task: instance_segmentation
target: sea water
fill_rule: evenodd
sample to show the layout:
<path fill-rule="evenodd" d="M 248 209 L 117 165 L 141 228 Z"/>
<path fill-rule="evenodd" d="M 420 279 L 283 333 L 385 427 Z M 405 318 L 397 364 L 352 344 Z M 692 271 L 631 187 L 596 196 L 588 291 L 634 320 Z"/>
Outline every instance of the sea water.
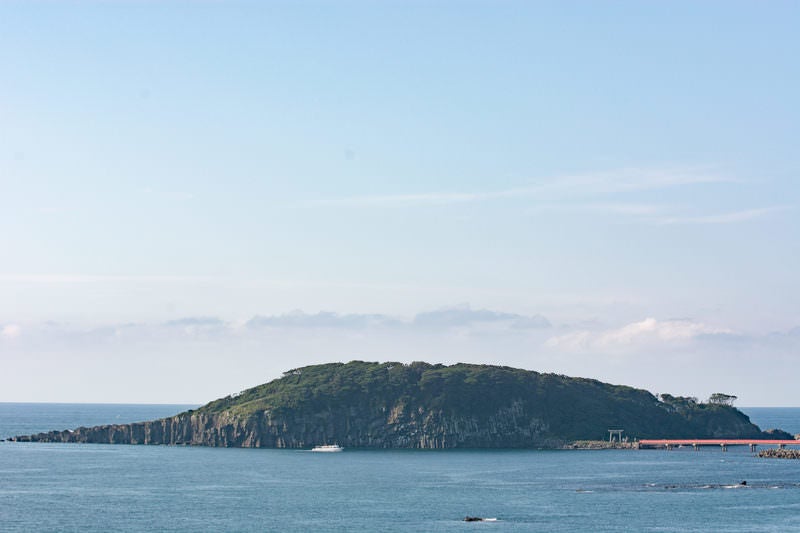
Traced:
<path fill-rule="evenodd" d="M 800 461 L 760 459 L 741 446 L 724 453 L 718 449 L 580 451 L 484 450 L 415 451 L 407 450 L 346 450 L 338 455 L 289 450 L 201 448 L 196 447 L 22 443 L 0 442 L 0 531 L 532 531 L 800 531 Z M 0 436 L 100 423 L 119 423 L 165 416 L 183 410 L 184 406 L 104 406 L 92 405 L 0 404 Z M 782 420 L 785 430 L 800 433 L 800 409 L 746 411 L 761 427 L 772 427 L 772 420 Z M 465 515 L 499 519 L 495 522 L 462 522 Z"/>

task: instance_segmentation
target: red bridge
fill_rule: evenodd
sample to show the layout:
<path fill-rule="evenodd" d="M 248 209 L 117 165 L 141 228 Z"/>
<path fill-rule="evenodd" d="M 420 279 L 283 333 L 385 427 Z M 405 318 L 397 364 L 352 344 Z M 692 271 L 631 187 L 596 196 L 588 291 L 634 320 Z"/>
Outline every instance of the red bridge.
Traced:
<path fill-rule="evenodd" d="M 691 446 L 696 450 L 701 446 L 720 446 L 724 452 L 728 446 L 733 446 L 742 445 L 749 446 L 751 450 L 755 450 L 757 446 L 762 445 L 766 446 L 773 445 L 782 448 L 785 446 L 800 446 L 800 440 L 774 440 L 752 439 L 643 439 L 638 441 L 639 448 L 665 448 L 668 450 L 676 447 Z"/>

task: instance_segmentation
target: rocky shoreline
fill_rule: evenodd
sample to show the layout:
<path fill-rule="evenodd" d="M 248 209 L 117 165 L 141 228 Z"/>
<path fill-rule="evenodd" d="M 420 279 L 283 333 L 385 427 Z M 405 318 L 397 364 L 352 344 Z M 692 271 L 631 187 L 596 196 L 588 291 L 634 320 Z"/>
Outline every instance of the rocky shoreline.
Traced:
<path fill-rule="evenodd" d="M 174 421 L 168 419 L 159 421 L 131 424 L 102 426 L 63 431 L 54 431 L 32 435 L 11 437 L 4 440 L 11 442 L 87 443 L 147 445 L 171 445 L 243 447 L 304 448 L 303 443 L 293 443 L 287 447 L 286 442 L 260 442 L 252 438 L 239 440 L 235 437 L 231 440 L 221 440 L 207 435 L 203 438 L 199 439 L 192 435 L 192 429 L 180 428 L 179 424 L 169 423 Z M 610 442 L 602 440 L 580 440 L 563 443 L 555 441 L 539 443 L 535 446 L 527 446 L 531 448 L 558 450 L 587 450 L 638 449 L 638 442 Z M 347 446 L 351 448 L 372 448 L 363 444 Z M 414 448 L 438 448 L 435 446 L 421 446 L 417 444 Z"/>
<path fill-rule="evenodd" d="M 769 449 L 762 450 L 758 452 L 758 457 L 765 458 L 795 459 L 800 459 L 800 449 L 791 449 L 781 448 L 777 449 L 773 448 Z"/>
<path fill-rule="evenodd" d="M 600 440 L 581 440 L 570 442 L 560 447 L 560 449 L 569 450 L 596 450 L 619 449 L 638 449 L 638 444 L 635 442 L 620 442 L 614 441 L 612 442 Z"/>
<path fill-rule="evenodd" d="M 534 418 L 525 420 L 517 406 L 512 406 L 481 421 L 465 417 L 446 417 L 439 412 L 429 413 L 417 411 L 409 418 L 386 423 L 384 419 L 367 415 L 337 418 L 333 413 L 326 413 L 322 416 L 274 416 L 268 411 L 242 418 L 225 413 L 183 413 L 166 419 L 128 424 L 118 424 L 17 436 L 7 439 L 16 442 L 82 443 L 209 446 L 218 447 L 272 448 L 306 449 L 320 443 L 336 442 L 347 448 L 396 448 L 419 449 L 468 448 L 539 448 L 556 449 L 563 445 L 564 440 L 551 437 L 540 420 Z"/>
<path fill-rule="evenodd" d="M 651 438 L 666 434 L 691 435 L 697 438 L 765 438 L 765 434 L 743 413 L 729 406 L 664 395 L 665 402 L 644 390 L 592 380 L 489 365 L 457 364 L 448 366 L 417 362 L 409 364 L 354 361 L 310 366 L 288 371 L 279 379 L 213 401 L 201 407 L 159 420 L 78 428 L 12 437 L 13 441 L 306 449 L 320 444 L 335 443 L 346 448 L 444 449 L 449 448 L 637 449 L 635 438 Z M 632 441 L 604 441 L 610 428 L 623 428 Z"/>

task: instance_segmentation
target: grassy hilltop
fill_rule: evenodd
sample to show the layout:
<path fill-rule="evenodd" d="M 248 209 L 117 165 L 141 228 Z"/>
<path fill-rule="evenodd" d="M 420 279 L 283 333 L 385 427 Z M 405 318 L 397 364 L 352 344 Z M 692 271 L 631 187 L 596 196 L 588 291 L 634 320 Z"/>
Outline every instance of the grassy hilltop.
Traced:
<path fill-rule="evenodd" d="M 212 402 L 198 409 L 202 413 L 227 413 L 245 417 L 267 410 L 277 415 L 313 415 L 326 412 L 343 412 L 353 408 L 384 412 L 390 409 L 399 409 L 405 412 L 439 412 L 446 417 L 463 417 L 486 420 L 512 405 L 519 405 L 526 415 L 546 422 L 548 434 L 557 439 L 570 440 L 603 437 L 609 428 L 625 428 L 626 434 L 640 438 L 663 436 L 707 437 L 736 435 L 753 436 L 761 433 L 745 414 L 730 406 L 699 403 L 666 395 L 667 402 L 660 401 L 652 394 L 644 390 L 592 380 L 491 365 L 457 364 L 449 366 L 419 362 L 409 364 L 354 361 L 346 364 L 337 363 L 309 366 L 288 371 L 279 379 Z"/>
<path fill-rule="evenodd" d="M 409 364 L 353 361 L 309 366 L 288 371 L 281 378 L 166 419 L 139 423 L 103 426 L 21 437 L 17 440 L 297 448 L 335 442 L 347 447 L 402 448 L 444 448 L 467 447 L 500 448 L 557 447 L 572 441 L 606 438 L 608 428 L 624 429 L 628 438 L 745 438 L 763 435 L 746 415 L 729 405 L 699 403 L 693 399 L 662 395 L 663 402 L 645 390 L 584 379 L 498 366 L 467 364 L 443 365 L 418 362 Z"/>

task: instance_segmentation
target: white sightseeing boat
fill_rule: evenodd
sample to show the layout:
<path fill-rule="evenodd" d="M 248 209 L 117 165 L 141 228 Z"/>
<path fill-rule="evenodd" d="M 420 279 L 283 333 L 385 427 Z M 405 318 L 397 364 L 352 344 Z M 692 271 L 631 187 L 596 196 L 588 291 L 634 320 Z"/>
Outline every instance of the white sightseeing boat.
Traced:
<path fill-rule="evenodd" d="M 343 448 L 336 444 L 332 444 L 328 445 L 321 445 L 313 447 L 311 451 L 314 452 L 342 452 Z"/>

